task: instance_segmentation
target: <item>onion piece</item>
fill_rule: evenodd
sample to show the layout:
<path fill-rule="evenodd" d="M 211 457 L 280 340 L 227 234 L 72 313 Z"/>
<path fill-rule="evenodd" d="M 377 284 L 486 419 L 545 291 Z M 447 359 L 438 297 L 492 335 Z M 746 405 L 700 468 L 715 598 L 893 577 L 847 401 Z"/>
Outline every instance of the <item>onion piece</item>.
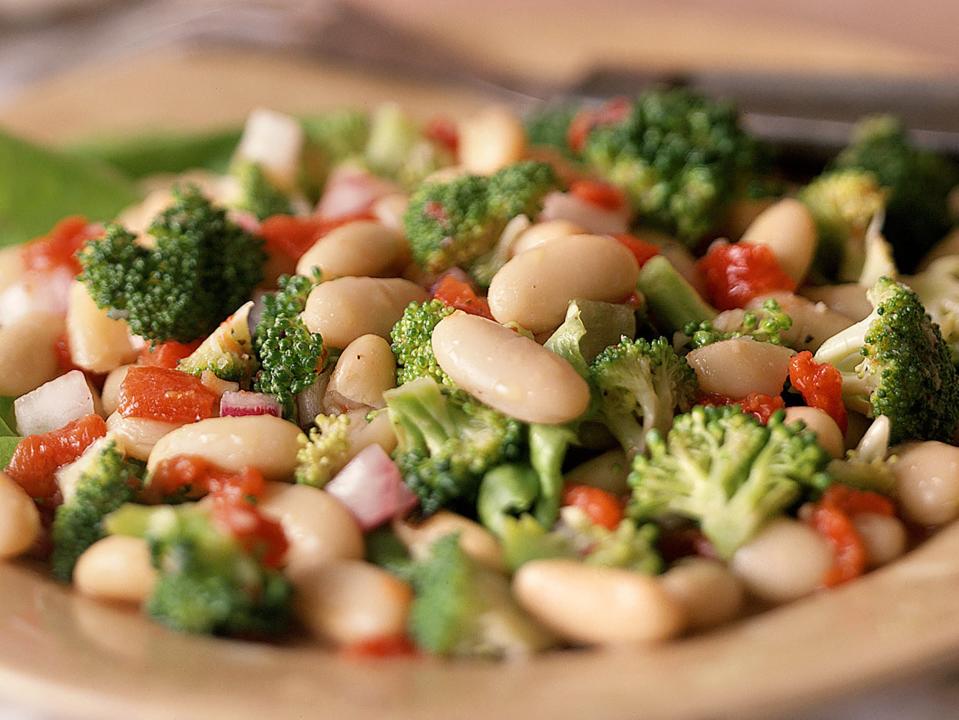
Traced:
<path fill-rule="evenodd" d="M 395 518 L 404 516 L 418 504 L 417 498 L 405 484 L 396 465 L 379 445 L 374 444 L 366 447 L 359 453 L 326 485 L 325 490 L 342 502 L 351 512 L 364 531 L 368 531 Z"/>
<path fill-rule="evenodd" d="M 265 415 L 272 415 L 280 418 L 282 413 L 280 404 L 273 395 L 263 393 L 244 391 L 225 391 L 221 397 L 219 413 L 221 417 L 232 416 Z"/>
<path fill-rule="evenodd" d="M 584 200 L 570 193 L 552 192 L 545 196 L 543 203 L 543 209 L 538 219 L 542 221 L 562 219 L 570 221 L 582 227 L 586 232 L 596 234 L 619 234 L 628 232 L 629 211 L 627 207 L 620 210 L 606 210 Z"/>
<path fill-rule="evenodd" d="M 370 211 L 378 199 L 401 192 L 401 188 L 395 184 L 378 177 L 355 165 L 343 165 L 334 169 L 327 181 L 323 194 L 316 208 L 316 214 L 325 219 L 335 219 L 341 217 Z"/>
<path fill-rule="evenodd" d="M 96 412 L 96 399 L 83 372 L 74 370 L 57 378 L 14 400 L 14 409 L 18 431 L 24 436 L 45 433 L 62 427 L 68 423 Z"/>

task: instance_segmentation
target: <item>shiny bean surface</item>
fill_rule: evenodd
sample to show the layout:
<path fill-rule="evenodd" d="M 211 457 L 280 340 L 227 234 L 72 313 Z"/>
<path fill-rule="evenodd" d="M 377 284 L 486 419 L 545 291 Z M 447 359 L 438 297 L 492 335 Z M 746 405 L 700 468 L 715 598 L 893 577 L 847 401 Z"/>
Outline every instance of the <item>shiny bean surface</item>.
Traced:
<path fill-rule="evenodd" d="M 4 473 L 0 472 L 0 559 L 12 558 L 22 554 L 31 548 L 39 536 L 41 527 L 39 513 L 33 501 L 20 486 Z"/>
<path fill-rule="evenodd" d="M 324 280 L 350 276 L 388 277 L 400 270 L 405 254 L 405 244 L 400 233 L 378 222 L 370 221 L 355 221 L 336 228 L 318 240 L 297 262 L 297 274 L 309 276 L 315 267 L 320 269 Z"/>
<path fill-rule="evenodd" d="M 764 210 L 755 218 L 743 235 L 740 242 L 757 245 L 765 245 L 773 252 L 782 270 L 798 283 L 802 281 L 808 271 L 816 249 L 817 239 L 816 226 L 811 214 L 804 204 L 792 198 L 787 198 L 777 202 Z"/>
<path fill-rule="evenodd" d="M 760 309 L 767 299 L 775 300 L 792 321 L 791 327 L 782 334 L 783 341 L 786 345 L 802 350 L 816 351 L 824 341 L 852 325 L 853 321 L 846 316 L 831 309 L 823 303 L 813 302 L 804 297 L 788 293 L 774 293 L 755 298 L 746 305 L 747 309 Z"/>
<path fill-rule="evenodd" d="M 894 452 L 898 459 L 892 466 L 896 480 L 897 498 L 906 517 L 922 525 L 936 526 L 948 523 L 959 517 L 959 448 L 935 441 L 906 444 Z"/>
<path fill-rule="evenodd" d="M 876 568 L 891 562 L 904 554 L 907 548 L 908 540 L 906 528 L 898 518 L 874 513 L 860 513 L 853 516 L 852 520 L 866 550 L 868 568 Z"/>
<path fill-rule="evenodd" d="M 343 409 L 351 409 L 363 406 L 378 408 L 384 407 L 383 393 L 396 385 L 396 362 L 388 341 L 377 335 L 369 334 L 357 338 L 344 349 L 337 362 L 327 387 L 327 397 L 331 398 L 333 406 L 341 402 Z"/>
<path fill-rule="evenodd" d="M 147 418 L 131 417 L 124 417 L 115 412 L 106 419 L 107 427 L 111 435 L 121 442 L 127 453 L 132 458 L 143 461 L 148 460 L 153 449 L 163 437 L 180 427 L 182 425 Z"/>
<path fill-rule="evenodd" d="M 745 338 L 737 338 L 717 342 L 692 351 L 687 356 L 687 361 L 694 370 L 701 388 L 704 392 L 721 394 L 733 398 L 742 398 L 751 393 L 759 393 L 775 396 L 781 393 L 788 374 L 788 362 L 794 352 L 788 348 Z"/>
<path fill-rule="evenodd" d="M 66 327 L 71 360 L 78 367 L 96 373 L 105 373 L 136 359 L 137 351 L 132 344 L 127 324 L 123 321 L 110 318 L 106 310 L 97 307 L 83 283 L 76 281 L 70 286 L 69 301 L 66 319 Z"/>
<path fill-rule="evenodd" d="M 101 401 L 104 412 L 109 415 L 116 411 L 118 403 L 118 395 L 120 386 L 125 378 L 127 373 L 132 365 L 121 365 L 110 372 L 105 379 L 101 394 Z"/>
<path fill-rule="evenodd" d="M 427 558 L 434 542 L 447 535 L 459 532 L 459 544 L 463 551 L 475 560 L 492 569 L 503 571 L 505 567 L 499 542 L 488 530 L 481 525 L 463 516 L 444 510 L 436 513 L 420 523 L 396 519 L 393 524 L 393 530 L 415 558 L 420 559 Z"/>
<path fill-rule="evenodd" d="M 872 306 L 866 295 L 867 288 L 857 283 L 848 283 L 836 285 L 804 287 L 800 291 L 802 295 L 815 302 L 821 302 L 831 310 L 847 317 L 854 322 L 861 320 L 868 316 L 872 310 Z"/>
<path fill-rule="evenodd" d="M 844 454 L 844 444 L 842 432 L 834 420 L 821 409 L 804 406 L 794 406 L 785 409 L 785 418 L 788 425 L 796 421 L 802 421 L 810 431 L 814 432 L 820 445 L 834 458 L 841 458 Z"/>
<path fill-rule="evenodd" d="M 554 240 L 573 235 L 585 234 L 585 230 L 574 222 L 564 219 L 557 219 L 535 223 L 521 233 L 511 248 L 511 256 L 515 256 Z"/>
<path fill-rule="evenodd" d="M 33 390 L 56 377 L 60 370 L 54 348 L 55 341 L 62 335 L 65 325 L 63 319 L 57 315 L 42 313 L 35 313 L 21 318 L 14 322 L 0 327 L 0 395 L 16 397 Z"/>
<path fill-rule="evenodd" d="M 703 558 L 687 558 L 668 570 L 661 578 L 661 582 L 666 591 L 677 600 L 684 609 L 691 629 L 698 630 L 716 626 L 734 619 L 742 611 L 745 594 L 742 584 L 727 568 L 723 563 Z"/>
<path fill-rule="evenodd" d="M 73 580 L 79 592 L 85 596 L 106 601 L 134 603 L 142 603 L 149 597 L 156 581 L 156 572 L 151 563 L 149 548 L 146 541 L 140 538 L 114 535 L 102 539 L 92 545 L 80 556 L 75 567 Z"/>

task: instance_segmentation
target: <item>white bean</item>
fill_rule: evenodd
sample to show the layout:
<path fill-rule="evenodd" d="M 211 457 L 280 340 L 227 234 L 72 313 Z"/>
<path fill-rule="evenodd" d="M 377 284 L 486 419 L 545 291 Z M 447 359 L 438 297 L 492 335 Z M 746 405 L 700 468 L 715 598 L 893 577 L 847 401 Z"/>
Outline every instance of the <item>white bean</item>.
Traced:
<path fill-rule="evenodd" d="M 798 284 L 803 280 L 811 264 L 816 247 L 817 235 L 815 223 L 809 209 L 798 200 L 787 198 L 775 203 L 761 212 L 749 226 L 739 242 L 750 244 L 767 246 L 774 254 L 782 270 Z"/>
<path fill-rule="evenodd" d="M 622 244 L 607 236 L 593 235 L 573 235 L 551 241 L 514 257 L 492 278 L 488 297 L 491 313 L 501 324 L 514 321 L 535 334 L 556 328 L 563 322 L 569 301 L 579 299 L 620 302 L 635 290 L 639 269 L 635 258 Z"/>
<path fill-rule="evenodd" d="M 499 411 L 526 422 L 554 424 L 567 422 L 581 416 L 589 404 L 589 387 L 568 362 L 528 338 L 490 320 L 457 311 L 437 323 L 432 336 L 432 347 L 439 365 L 459 386 Z"/>
<path fill-rule="evenodd" d="M 627 479 L 630 471 L 630 464 L 622 450 L 617 449 L 608 451 L 577 466 L 565 475 L 565 484 L 570 485 L 586 485 L 600 488 L 617 495 L 625 494 L 628 489 Z"/>
<path fill-rule="evenodd" d="M 318 566 L 334 560 L 349 559 L 362 559 L 364 552 L 364 544 L 362 532 L 349 510 L 338 500 L 325 491 L 304 485 L 292 485 L 284 483 L 269 483 L 259 505 L 263 512 L 279 521 L 289 542 L 285 572 L 295 582 Z"/>
<path fill-rule="evenodd" d="M 352 409 L 365 406 L 376 408 L 384 407 L 383 393 L 396 385 L 396 362 L 388 341 L 378 335 L 368 334 L 357 338 L 346 347 L 338 359 L 327 388 L 327 397 L 331 400 L 333 405 L 341 405 L 340 409 Z"/>
<path fill-rule="evenodd" d="M 0 559 L 12 558 L 22 554 L 31 548 L 39 536 L 41 525 L 37 507 L 22 487 L 4 473 L 0 472 Z"/>
<path fill-rule="evenodd" d="M 772 603 L 782 603 L 797 599 L 813 592 L 820 586 L 834 559 L 833 549 L 826 540 L 805 524 L 788 518 L 781 518 L 771 522 L 752 539 L 736 551 L 730 565 L 731 569 L 744 583 L 751 594 L 764 601 Z"/>
<path fill-rule="evenodd" d="M 389 573 L 373 565 L 359 561 L 342 560 L 332 562 L 315 568 L 301 579 L 294 602 L 300 619 L 316 636 L 335 645 L 349 645 L 367 640 L 401 635 L 405 632 L 413 592 L 408 585 Z"/>
<path fill-rule="evenodd" d="M 834 420 L 821 409 L 804 406 L 794 406 L 785 409 L 785 420 L 788 425 L 796 421 L 802 421 L 810 431 L 814 433 L 820 446 L 834 458 L 841 458 L 844 454 L 844 444 L 842 432 Z"/>
<path fill-rule="evenodd" d="M 5 289 L 20 279 L 26 271 L 26 269 L 23 259 L 23 252 L 21 246 L 13 246 L 0 249 L 0 291 Z"/>
<path fill-rule="evenodd" d="M 476 174 L 490 174 L 522 159 L 526 144 L 525 132 L 521 121 L 514 113 L 504 107 L 489 107 L 459 124 L 458 133 L 459 138 L 458 151 L 459 161 L 468 172 Z"/>
<path fill-rule="evenodd" d="M 788 374 L 788 362 L 794 352 L 788 348 L 745 338 L 737 338 L 717 342 L 692 351 L 687 356 L 687 361 L 694 370 L 701 388 L 704 392 L 721 394 L 734 398 L 742 398 L 751 393 L 759 393 L 775 396 L 780 394 Z"/>
<path fill-rule="evenodd" d="M 17 397 L 31 391 L 56 377 L 59 372 L 59 366 L 53 344 L 64 332 L 64 319 L 57 315 L 44 313 L 34 313 L 21 318 L 12 323 L 0 327 L 0 395 Z"/>
<path fill-rule="evenodd" d="M 150 595 L 156 580 L 156 572 L 151 563 L 150 552 L 146 541 L 140 538 L 115 535 L 101 539 L 90 547 L 80 556 L 75 567 L 73 579 L 79 593 L 99 600 L 142 604 Z"/>
<path fill-rule="evenodd" d="M 453 533 L 459 533 L 459 545 L 464 552 L 478 562 L 494 570 L 503 571 L 505 567 L 500 545 L 496 538 L 485 528 L 477 523 L 460 515 L 445 510 L 440 511 L 418 524 L 400 519 L 393 520 L 393 529 L 397 536 L 407 547 L 413 557 L 417 559 L 427 558 L 434 542 L 443 537 Z"/>
<path fill-rule="evenodd" d="M 375 415 L 372 420 L 367 420 L 368 411 L 364 409 L 348 412 L 350 423 L 347 429 L 349 444 L 348 459 L 351 459 L 363 449 L 376 443 L 388 454 L 392 453 L 398 442 L 395 432 L 387 412 L 380 412 Z"/>
<path fill-rule="evenodd" d="M 853 321 L 846 316 L 830 309 L 823 303 L 813 302 L 804 297 L 788 293 L 773 293 L 752 299 L 746 306 L 749 309 L 759 309 L 769 299 L 775 300 L 783 311 L 792 319 L 792 325 L 782 336 L 785 344 L 796 349 L 816 351 L 824 341 L 852 325 Z"/>
<path fill-rule="evenodd" d="M 196 455 L 225 470 L 237 472 L 248 466 L 258 469 L 267 480 L 285 480 L 291 477 L 295 469 L 301 431 L 295 424 L 270 415 L 213 418 L 182 426 L 161 438 L 149 456 L 148 470 L 152 472 L 160 461 L 180 455 Z"/>
<path fill-rule="evenodd" d="M 556 219 L 535 223 L 521 233 L 511 248 L 510 255 L 515 256 L 551 241 L 568 236 L 582 234 L 586 231 L 577 224 L 565 219 Z"/>
<path fill-rule="evenodd" d="M 110 318 L 106 310 L 98 307 L 82 282 L 74 281 L 70 288 L 66 324 L 69 348 L 72 362 L 80 368 L 97 373 L 109 372 L 121 365 L 132 362 L 138 353 L 131 343 L 128 326 L 124 321 Z"/>
<path fill-rule="evenodd" d="M 322 283 L 312 290 L 302 317 L 310 332 L 320 332 L 329 347 L 344 348 L 357 338 L 367 334 L 373 334 L 387 338 L 392 327 L 399 319 L 408 303 L 424 301 L 429 297 L 423 288 L 407 280 L 397 278 L 383 279 L 360 277 L 345 277 Z"/>
<path fill-rule="evenodd" d="M 934 526 L 948 523 L 959 517 L 959 448 L 935 441 L 907 444 L 895 452 L 898 459 L 892 466 L 896 480 L 897 496 L 901 507 L 906 517 L 920 524 Z"/>
<path fill-rule="evenodd" d="M 110 415 L 116 411 L 118 404 L 118 396 L 120 387 L 127 373 L 132 365 L 121 365 L 110 372 L 105 379 L 101 395 L 101 401 L 105 414 Z"/>
<path fill-rule="evenodd" d="M 319 268 L 325 281 L 350 276 L 388 277 L 399 271 L 405 256 L 405 244 L 400 233 L 378 222 L 361 220 L 337 227 L 318 240 L 298 261 L 297 274 L 309 276 L 314 268 Z"/>
<path fill-rule="evenodd" d="M 690 628 L 698 630 L 720 625 L 734 618 L 741 612 L 744 602 L 744 590 L 741 583 L 723 563 L 703 558 L 689 558 L 681 561 L 659 578 L 663 586 L 684 608 Z"/>
<path fill-rule="evenodd" d="M 756 199 L 742 198 L 730 202 L 723 225 L 724 229 L 723 236 L 733 241 L 739 240 L 756 219 L 767 209 L 777 201 L 773 198 L 760 198 Z"/>
<path fill-rule="evenodd" d="M 129 456 L 138 460 L 147 461 L 153 449 L 163 437 L 180 427 L 180 423 L 171 423 L 148 418 L 126 417 L 114 412 L 107 418 L 106 423 L 111 436 L 117 439 L 122 445 Z"/>
<path fill-rule="evenodd" d="M 634 571 L 593 566 L 569 560 L 538 560 L 524 564 L 514 576 L 513 590 L 520 604 L 535 618 L 567 640 L 584 645 L 630 644 L 665 640 L 678 634 L 685 626 L 686 620 L 682 607 L 656 579 Z"/>
<path fill-rule="evenodd" d="M 801 294 L 814 302 L 820 302 L 833 311 L 847 317 L 854 322 L 864 319 L 872 312 L 872 306 L 866 295 L 867 288 L 857 283 L 842 284 L 826 286 L 809 286 L 801 289 Z"/>
<path fill-rule="evenodd" d="M 857 513 L 852 519 L 854 525 L 863 542 L 866 551 L 867 563 L 870 568 L 879 567 L 893 561 L 905 553 L 907 546 L 907 534 L 905 526 L 898 518 L 874 513 Z"/>

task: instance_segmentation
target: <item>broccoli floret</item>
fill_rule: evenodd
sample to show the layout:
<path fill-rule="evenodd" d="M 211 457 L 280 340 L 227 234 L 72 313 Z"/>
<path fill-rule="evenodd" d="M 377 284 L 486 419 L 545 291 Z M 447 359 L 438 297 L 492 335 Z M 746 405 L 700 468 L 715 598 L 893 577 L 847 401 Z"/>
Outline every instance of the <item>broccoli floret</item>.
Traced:
<path fill-rule="evenodd" d="M 855 449 L 847 451 L 845 458 L 830 461 L 827 470 L 834 483 L 844 484 L 861 490 L 870 491 L 889 496 L 894 495 L 896 480 L 892 466 L 896 460 L 895 456 L 888 458 L 891 423 L 887 417 L 879 416 L 872 423 Z"/>
<path fill-rule="evenodd" d="M 524 123 L 529 144 L 533 146 L 543 146 L 555 148 L 568 158 L 576 158 L 568 143 L 568 133 L 570 124 L 580 108 L 570 104 L 560 104 L 545 107 L 527 116 Z"/>
<path fill-rule="evenodd" d="M 694 372 L 685 359 L 675 352 L 666 338 L 662 337 L 650 342 L 643 339 L 631 340 L 625 337 L 617 344 L 606 348 L 590 366 L 590 377 L 600 396 L 600 412 L 605 424 L 628 453 L 642 453 L 649 433 L 655 429 L 664 434 L 672 424 L 674 409 L 679 408 L 684 411 L 691 407 L 698 388 Z"/>
<path fill-rule="evenodd" d="M 260 366 L 254 382 L 254 390 L 274 395 L 283 406 L 285 415 L 294 418 L 296 394 L 308 388 L 315 380 L 318 369 L 324 359 L 324 343 L 320 333 L 311 333 L 299 315 L 305 307 L 310 292 L 319 282 L 318 275 L 312 278 L 297 275 L 279 277 L 279 291 L 264 297 L 264 309 L 254 331 L 254 347 Z"/>
<path fill-rule="evenodd" d="M 836 159 L 836 167 L 862 169 L 874 174 L 880 185 L 890 190 L 883 231 L 892 243 L 898 267 L 911 272 L 925 253 L 948 232 L 951 222 L 948 200 L 949 193 L 959 182 L 959 169 L 945 158 L 919 148 L 912 144 L 902 123 L 891 115 L 866 118 L 858 125 L 850 145 Z"/>
<path fill-rule="evenodd" d="M 387 392 L 384 397 L 399 442 L 394 457 L 408 486 L 419 496 L 423 514 L 430 515 L 449 503 L 474 503 L 481 478 L 490 468 L 519 456 L 522 439 L 522 424 L 483 405 L 463 393 L 444 388 L 431 379 L 423 377 Z"/>
<path fill-rule="evenodd" d="M 284 633 L 290 624 L 292 587 L 279 571 L 265 566 L 257 557 L 246 550 L 233 535 L 221 528 L 205 507 L 193 503 L 155 508 L 126 504 L 107 519 L 107 530 L 112 533 L 144 537 L 149 543 L 153 565 L 158 570 L 158 578 L 146 606 L 147 613 L 158 622 L 182 632 L 247 636 L 274 636 Z"/>
<path fill-rule="evenodd" d="M 520 608 L 512 597 L 508 580 L 503 576 L 476 563 L 460 548 L 459 534 L 452 534 L 439 539 L 431 546 L 429 557 L 414 569 L 413 583 L 416 592 L 410 614 L 410 633 L 418 646 L 437 655 L 495 657 L 530 654 L 555 645 L 555 639 Z"/>
<path fill-rule="evenodd" d="M 318 487 L 323 487 L 347 462 L 350 447 L 349 436 L 350 417 L 345 414 L 340 415 L 318 415 L 314 420 L 315 427 L 310 429 L 309 436 L 303 435 L 299 437 L 300 448 L 297 454 L 297 467 L 295 471 L 295 479 L 297 483 Z"/>
<path fill-rule="evenodd" d="M 404 188 L 413 188 L 429 175 L 439 169 L 453 164 L 454 158 L 448 150 L 424 137 L 419 126 L 395 103 L 385 103 L 374 110 L 368 143 L 365 149 L 366 162 L 374 173 L 397 180 Z"/>
<path fill-rule="evenodd" d="M 109 310 L 111 317 L 126 319 L 133 333 L 158 342 L 169 340 L 188 342 L 211 332 L 220 322 L 245 301 L 262 278 L 265 255 L 262 241 L 228 220 L 224 210 L 213 206 L 195 187 L 174 190 L 174 203 L 154 219 L 149 231 L 157 243 L 149 249 L 137 243 L 135 236 L 118 225 L 109 226 L 103 238 L 89 242 L 79 256 L 83 271 L 79 277 L 98 306 Z"/>
<path fill-rule="evenodd" d="M 639 521 L 659 519 L 672 514 L 695 520 L 722 558 L 727 559 L 769 520 L 783 511 L 799 498 L 804 487 L 821 489 L 829 484 L 829 477 L 824 471 L 830 457 L 801 423 L 785 426 L 783 411 L 777 412 L 766 426 L 734 405 L 717 407 L 696 407 L 689 413 L 677 417 L 667 436 L 654 429 L 647 437 L 649 456 L 636 455 L 629 479 L 634 491 L 628 513 Z"/>
<path fill-rule="evenodd" d="M 488 185 L 489 203 L 493 212 L 503 218 L 508 219 L 522 214 L 532 218 L 538 215 L 542 208 L 543 197 L 548 193 L 561 188 L 561 183 L 552 166 L 546 163 L 534 161 L 523 161 L 504 167 L 490 176 Z"/>
<path fill-rule="evenodd" d="M 867 294 L 874 310 L 868 317 L 825 341 L 815 355 L 815 361 L 828 363 L 839 369 L 843 378 L 843 398 L 849 408 L 870 416 L 887 415 L 892 425 L 892 443 L 912 439 L 925 440 L 948 440 L 959 423 L 959 386 L 948 346 L 943 340 L 938 326 L 931 321 L 917 295 L 907 287 L 888 278 L 881 278 Z"/>
<path fill-rule="evenodd" d="M 766 299 L 760 311 L 754 310 L 741 311 L 735 310 L 722 312 L 715 320 L 688 324 L 683 330 L 684 337 L 678 338 L 680 346 L 687 346 L 692 350 L 720 341 L 747 336 L 757 341 L 778 345 L 783 345 L 783 336 L 792 326 L 792 319 L 781 308 L 775 299 Z M 724 318 L 735 319 L 732 324 L 723 322 Z"/>
<path fill-rule="evenodd" d="M 939 326 L 943 339 L 949 344 L 954 357 L 959 356 L 959 256 L 953 255 L 940 258 L 931 263 L 925 270 L 914 276 L 903 278 L 903 282 L 914 290 L 934 323 Z"/>
<path fill-rule="evenodd" d="M 177 370 L 199 376 L 205 371 L 209 371 L 224 380 L 246 383 L 257 369 L 257 362 L 253 354 L 253 344 L 248 321 L 253 302 L 249 301 L 228 318 L 189 355 L 178 363 Z"/>
<path fill-rule="evenodd" d="M 670 233 L 690 245 L 695 245 L 722 221 L 727 204 L 748 181 L 759 158 L 758 144 L 741 128 L 735 107 L 682 89 L 649 91 L 638 97 L 623 120 L 613 123 L 600 123 L 589 132 L 584 149 L 584 159 L 609 181 L 623 189 L 644 222 Z"/>
<path fill-rule="evenodd" d="M 453 382 L 437 363 L 431 344 L 432 332 L 441 320 L 452 313 L 454 309 L 441 301 L 436 299 L 424 302 L 414 302 L 407 306 L 400 319 L 393 327 L 390 334 L 392 343 L 391 348 L 397 361 L 397 384 L 401 385 L 421 377 L 429 377 L 452 388 Z"/>
<path fill-rule="evenodd" d="M 718 314 L 698 293 L 692 286 L 675 268 L 669 260 L 662 256 L 655 256 L 642 266 L 636 286 L 644 296 L 649 308 L 652 312 L 654 323 L 666 335 L 682 330 L 691 323 L 697 324 L 711 320 Z"/>
<path fill-rule="evenodd" d="M 292 206 L 289 197 L 282 191 L 272 184 L 258 163 L 247 161 L 241 161 L 233 168 L 232 172 L 239 186 L 239 198 L 236 204 L 237 208 L 252 213 L 258 220 L 263 220 L 273 215 L 292 213 Z"/>
<path fill-rule="evenodd" d="M 51 560 L 54 577 L 64 581 L 70 581 L 76 561 L 85 550 L 106 535 L 102 525 L 103 518 L 136 496 L 144 474 L 144 465 L 134 460 L 126 458 L 113 440 L 109 440 L 90 458 L 80 459 L 85 465 L 71 497 L 57 508 L 52 530 L 53 550 Z"/>
<path fill-rule="evenodd" d="M 885 209 L 887 194 L 873 173 L 859 169 L 841 169 L 826 171 L 801 190 L 798 197 L 809 209 L 816 224 L 818 241 L 814 265 L 816 275 L 823 280 L 855 281 L 859 276 L 864 260 L 864 240 L 866 231 L 873 218 Z"/>

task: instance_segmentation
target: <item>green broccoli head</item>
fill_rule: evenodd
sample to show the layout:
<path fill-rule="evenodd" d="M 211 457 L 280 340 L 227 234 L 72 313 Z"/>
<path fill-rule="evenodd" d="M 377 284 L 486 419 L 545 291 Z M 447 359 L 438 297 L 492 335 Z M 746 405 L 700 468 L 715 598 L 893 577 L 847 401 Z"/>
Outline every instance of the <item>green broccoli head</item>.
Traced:
<path fill-rule="evenodd" d="M 142 482 L 145 467 L 142 463 L 126 458 L 112 439 L 97 445 L 94 454 L 77 461 L 83 464 L 74 492 L 64 503 L 57 508 L 51 532 L 53 545 L 51 561 L 54 576 L 63 581 L 70 581 L 77 560 L 86 549 L 105 536 L 102 522 L 105 517 L 125 503 L 134 499 Z"/>
<path fill-rule="evenodd" d="M 452 381 L 437 363 L 431 344 L 432 333 L 438 323 L 445 317 L 452 313 L 454 309 L 441 301 L 436 299 L 423 302 L 414 302 L 407 306 L 400 319 L 393 327 L 390 334 L 392 343 L 391 348 L 397 361 L 397 384 L 401 385 L 421 377 L 428 377 L 450 387 L 454 385 Z"/>
<path fill-rule="evenodd" d="M 798 197 L 809 209 L 817 226 L 818 241 L 814 265 L 816 274 L 822 279 L 855 281 L 860 273 L 865 257 L 864 242 L 866 231 L 873 218 L 885 209 L 888 194 L 875 175 L 867 170 L 854 168 L 826 171 L 802 189 Z"/>
<path fill-rule="evenodd" d="M 394 457 L 409 487 L 419 496 L 423 514 L 430 515 L 448 504 L 474 503 L 481 478 L 492 467 L 518 457 L 522 444 L 523 424 L 497 412 L 459 391 L 450 391 L 426 376 L 387 392 L 384 397 L 399 442 Z"/>
<path fill-rule="evenodd" d="M 803 488 L 821 489 L 830 483 L 824 470 L 830 457 L 818 444 L 814 435 L 800 423 L 784 425 L 784 413 L 778 411 L 765 426 L 736 405 L 716 407 L 695 407 L 691 412 L 677 417 L 667 436 L 654 429 L 647 438 L 649 457 L 636 455 L 629 479 L 634 491 L 628 513 L 640 521 L 675 515 L 695 520 L 722 558 L 727 559 L 768 521 L 800 498 Z"/>
<path fill-rule="evenodd" d="M 949 192 L 959 183 L 959 169 L 947 159 L 913 145 L 903 124 L 892 116 L 878 116 L 862 120 L 854 133 L 851 145 L 838 156 L 835 163 L 838 168 L 853 168 L 870 171 L 889 193 L 883 230 L 893 246 L 897 265 L 905 271 L 912 271 L 925 253 L 947 233 L 952 224 L 948 203 Z"/>
<path fill-rule="evenodd" d="M 721 223 L 726 205 L 747 182 L 759 157 L 758 145 L 740 126 L 736 110 L 729 104 L 709 99 L 686 89 L 648 91 L 638 98 L 625 118 L 615 123 L 598 125 L 589 132 L 584 150 L 584 159 L 609 181 L 623 189 L 644 221 L 673 235 L 693 246 Z"/>
<path fill-rule="evenodd" d="M 875 309 L 868 317 L 827 340 L 815 354 L 815 361 L 828 363 L 839 369 L 843 377 L 843 397 L 849 408 L 871 416 L 887 415 L 892 425 L 892 443 L 910 439 L 925 440 L 949 440 L 959 422 L 959 386 L 949 348 L 943 340 L 938 326 L 931 321 L 917 295 L 904 285 L 883 276 L 869 291 L 868 296 Z"/>
<path fill-rule="evenodd" d="M 579 110 L 578 106 L 571 104 L 557 104 L 544 107 L 526 117 L 524 123 L 529 144 L 533 146 L 542 146 L 554 148 L 572 160 L 575 156 L 569 145 L 568 138 L 569 127 L 573 119 Z"/>
<path fill-rule="evenodd" d="M 296 394 L 306 389 L 314 382 L 325 355 L 324 341 L 319 333 L 311 333 L 299 315 L 305 308 L 309 294 L 319 281 L 319 277 L 295 276 L 280 276 L 278 292 L 264 296 L 264 309 L 253 333 L 254 346 L 260 367 L 254 382 L 254 390 L 274 395 L 283 406 L 286 417 L 294 417 L 294 401 Z"/>
<path fill-rule="evenodd" d="M 552 166 L 544 162 L 530 161 L 522 161 L 501 169 L 490 176 L 488 185 L 489 203 L 494 213 L 507 219 L 523 214 L 531 218 L 535 217 L 542 210 L 543 198 L 550 192 L 561 189 L 561 183 Z"/>
<path fill-rule="evenodd" d="M 198 376 L 208 370 L 221 379 L 246 383 L 253 375 L 257 369 L 257 361 L 253 354 L 253 344 L 249 324 L 249 315 L 254 303 L 250 301 L 242 306 L 232 315 L 222 322 L 218 328 L 202 342 L 196 350 L 178 363 L 177 370 Z"/>
<path fill-rule="evenodd" d="M 512 597 L 508 580 L 502 575 L 477 564 L 461 549 L 458 534 L 452 534 L 439 539 L 431 546 L 429 556 L 413 569 L 415 596 L 410 613 L 410 634 L 418 646 L 436 655 L 496 657 L 531 654 L 555 644 L 555 639 L 523 611 Z"/>
<path fill-rule="evenodd" d="M 258 220 L 263 220 L 273 215 L 292 213 L 292 207 L 289 196 L 272 184 L 258 163 L 247 161 L 243 161 L 236 164 L 232 172 L 239 186 L 240 195 L 236 204 L 237 208 L 252 213 Z"/>
<path fill-rule="evenodd" d="M 183 632 L 245 636 L 275 636 L 284 633 L 290 624 L 292 588 L 280 572 L 265 566 L 230 534 L 216 523 L 207 509 L 189 502 L 183 505 L 154 507 L 125 505 L 107 520 L 107 529 L 113 533 L 145 537 L 150 547 L 152 561 L 159 574 L 153 592 L 146 604 L 147 613 L 158 622 Z"/>
<path fill-rule="evenodd" d="M 952 255 L 937 259 L 923 271 L 914 276 L 903 278 L 903 282 L 914 290 L 934 323 L 938 325 L 943 338 L 949 345 L 954 358 L 959 357 L 959 256 Z"/>
<path fill-rule="evenodd" d="M 229 314 L 247 300 L 262 277 L 266 257 L 261 240 L 245 231 L 228 219 L 224 210 L 214 206 L 193 186 L 183 189 L 174 189 L 174 203 L 156 217 L 149 229 L 157 244 L 149 249 L 138 244 L 135 237 L 118 225 L 108 226 L 105 236 L 87 244 L 79 256 L 83 271 L 79 277 L 98 306 L 107 309 L 112 317 L 125 319 L 134 333 L 156 342 L 171 340 L 189 342 L 210 332 Z"/>
<path fill-rule="evenodd" d="M 688 339 L 682 345 L 688 345 L 689 349 L 696 349 L 720 341 L 747 336 L 757 341 L 778 345 L 783 345 L 783 336 L 792 326 L 792 319 L 782 309 L 775 299 L 767 299 L 760 310 L 739 311 L 735 310 L 725 312 L 712 321 L 708 320 L 698 323 L 688 323 L 682 332 Z M 724 318 L 735 318 L 734 323 L 723 322 Z"/>
<path fill-rule="evenodd" d="M 297 467 L 295 471 L 295 479 L 297 483 L 318 487 L 322 487 L 347 463 L 350 447 L 349 436 L 350 418 L 346 413 L 341 415 L 319 415 L 315 418 L 314 427 L 310 429 L 309 436 L 301 435 L 299 439 L 300 448 L 297 454 Z"/>
<path fill-rule="evenodd" d="M 679 356 L 664 337 L 651 341 L 623 337 L 620 342 L 602 351 L 590 367 L 590 378 L 600 394 L 600 413 L 605 424 L 628 453 L 642 453 L 649 433 L 655 429 L 662 433 L 670 428 L 675 408 L 686 410 L 691 406 L 698 388 L 694 372 L 683 357 Z"/>

